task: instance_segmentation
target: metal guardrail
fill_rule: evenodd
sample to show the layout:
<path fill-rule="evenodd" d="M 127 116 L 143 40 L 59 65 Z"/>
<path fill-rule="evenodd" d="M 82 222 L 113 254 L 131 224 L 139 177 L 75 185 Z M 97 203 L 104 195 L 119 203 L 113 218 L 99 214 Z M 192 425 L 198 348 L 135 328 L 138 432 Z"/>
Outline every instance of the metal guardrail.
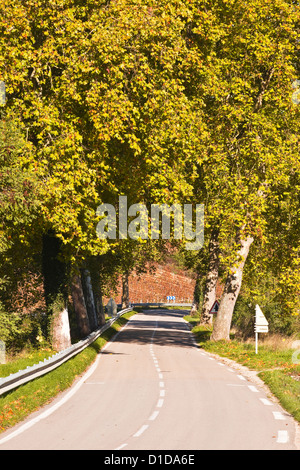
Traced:
<path fill-rule="evenodd" d="M 58 367 L 90 345 L 93 342 L 116 321 L 119 317 L 128 312 L 134 309 L 131 307 L 119 311 L 116 316 L 107 321 L 105 325 L 91 333 L 84 339 L 78 342 L 66 349 L 32 366 L 28 366 L 27 368 L 11 374 L 8 376 L 0 379 L 0 395 L 4 394 L 4 393 L 47 373 Z"/>
<path fill-rule="evenodd" d="M 134 307 L 179 307 L 190 307 L 193 305 L 189 303 L 175 303 L 171 302 L 169 303 L 135 303 L 130 307 L 119 311 L 116 316 L 110 319 L 105 325 L 91 333 L 85 339 L 81 340 L 68 348 L 32 366 L 28 366 L 27 368 L 11 374 L 8 376 L 0 379 L 0 395 L 1 395 L 13 389 L 45 374 L 53 370 L 61 365 L 72 357 L 76 355 L 87 347 L 93 342 L 116 321 L 119 317 L 128 312 L 133 310 Z"/>

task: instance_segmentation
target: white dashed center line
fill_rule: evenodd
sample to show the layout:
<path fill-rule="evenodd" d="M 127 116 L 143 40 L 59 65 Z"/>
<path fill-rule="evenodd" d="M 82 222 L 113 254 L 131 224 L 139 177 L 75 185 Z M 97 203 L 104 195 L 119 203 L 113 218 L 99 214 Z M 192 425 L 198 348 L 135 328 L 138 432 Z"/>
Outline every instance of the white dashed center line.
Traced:
<path fill-rule="evenodd" d="M 287 443 L 289 440 L 288 432 L 284 430 L 279 430 L 281 431 L 278 431 L 277 443 Z"/>
<path fill-rule="evenodd" d="M 150 426 L 146 424 L 144 425 L 135 433 L 133 437 L 138 437 Z"/>

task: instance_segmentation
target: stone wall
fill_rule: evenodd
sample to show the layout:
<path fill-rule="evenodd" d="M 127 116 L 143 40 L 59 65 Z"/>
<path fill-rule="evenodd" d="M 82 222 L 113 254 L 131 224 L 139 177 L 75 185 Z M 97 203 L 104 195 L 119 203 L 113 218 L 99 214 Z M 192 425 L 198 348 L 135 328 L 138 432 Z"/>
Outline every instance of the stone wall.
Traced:
<path fill-rule="evenodd" d="M 139 276 L 133 273 L 129 278 L 129 295 L 131 303 L 150 302 L 148 303 L 163 302 L 167 302 L 167 296 L 175 296 L 177 302 L 192 302 L 194 293 L 195 279 L 187 273 L 178 269 L 177 267 L 170 263 L 162 266 L 158 264 L 154 273 L 148 272 Z M 120 281 L 117 295 L 112 294 L 117 304 L 121 302 L 122 288 Z M 106 303 L 108 299 L 104 299 L 104 303 Z"/>

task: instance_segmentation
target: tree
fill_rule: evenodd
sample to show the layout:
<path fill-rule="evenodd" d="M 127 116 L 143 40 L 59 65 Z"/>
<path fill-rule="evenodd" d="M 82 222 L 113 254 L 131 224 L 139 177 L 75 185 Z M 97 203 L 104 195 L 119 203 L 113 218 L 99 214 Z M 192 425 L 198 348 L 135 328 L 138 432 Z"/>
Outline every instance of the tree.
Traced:
<path fill-rule="evenodd" d="M 183 79 L 178 72 L 178 64 L 183 61 L 187 50 L 185 42 L 180 33 L 184 24 L 179 14 L 187 9 L 182 2 L 165 3 L 157 6 L 139 1 L 122 1 L 94 6 L 94 2 L 83 3 L 73 0 L 35 1 L 7 0 L 3 6 L 0 25 L 3 34 L 0 41 L 1 58 L 0 71 L 6 83 L 7 95 L 7 109 L 12 113 L 17 112 L 26 129 L 27 141 L 33 145 L 32 155 L 24 162 L 33 167 L 39 180 L 40 223 L 38 232 L 41 238 L 49 233 L 58 240 L 60 247 L 59 259 L 68 266 L 73 298 L 78 304 L 78 313 L 88 332 L 86 305 L 78 272 L 83 269 L 88 259 L 100 257 L 114 246 L 96 236 L 96 208 L 103 201 L 116 205 L 119 194 L 126 194 L 131 202 L 171 202 L 181 199 L 193 189 L 184 173 L 186 169 L 191 176 L 193 166 L 192 155 L 199 146 L 198 131 L 202 124 L 195 107 L 192 113 L 182 86 Z M 61 289 L 56 285 L 58 297 Z"/>
<path fill-rule="evenodd" d="M 225 271 L 225 287 L 213 332 L 212 339 L 228 339 L 234 305 L 241 286 L 243 269 L 253 240 L 260 240 L 262 244 L 270 236 L 265 227 L 272 221 L 269 217 L 270 209 L 276 205 L 278 196 L 275 187 L 299 173 L 299 161 L 296 138 L 297 118 L 298 112 L 291 100 L 291 85 L 298 73 L 296 58 L 299 54 L 299 44 L 297 38 L 299 31 L 299 9 L 297 4 L 279 0 L 271 4 L 255 0 L 249 2 L 190 2 L 191 14 L 186 26 L 186 38 L 190 47 L 198 58 L 190 66 L 189 70 L 193 80 L 187 80 L 186 90 L 191 98 L 201 96 L 205 104 L 204 117 L 209 134 L 209 144 L 205 158 L 197 170 L 202 183 L 196 183 L 206 197 L 206 216 L 210 227 L 217 220 L 220 228 L 219 239 L 221 265 Z M 296 258 L 299 239 L 294 238 L 292 244 Z M 293 191 L 290 185 L 288 191 Z"/>
<path fill-rule="evenodd" d="M 122 243 L 99 239 L 96 234 L 96 209 L 101 202 L 117 205 L 119 195 L 128 195 L 128 203 L 205 203 L 207 236 L 212 237 L 217 226 L 219 256 L 215 258 L 215 268 L 218 263 L 228 285 L 223 294 L 218 315 L 223 321 L 222 334 L 214 333 L 214 337 L 228 337 L 233 308 L 240 288 L 245 259 L 239 256 L 248 254 L 248 246 L 272 240 L 275 232 L 273 222 L 281 186 L 290 194 L 292 181 L 298 182 L 299 162 L 296 136 L 299 130 L 298 110 L 291 101 L 291 83 L 297 78 L 299 11 L 297 3 L 281 0 L 266 3 L 261 0 L 241 1 L 165 1 L 155 4 L 151 1 L 127 0 L 98 4 L 76 0 L 35 1 L 5 0 L 0 21 L 2 30 L 0 71 L 7 86 L 7 109 L 20 117 L 35 152 L 23 162 L 36 170 L 39 181 L 41 235 L 52 231 L 61 243 L 61 255 L 72 273 L 84 269 L 89 259 L 99 259 L 108 252 L 123 251 Z M 286 237 L 291 242 L 293 265 L 297 266 L 297 231 L 293 228 Z M 294 168 L 282 160 L 282 153 L 287 155 Z M 229 301 L 227 297 L 234 289 L 236 295 Z M 233 273 L 239 273 L 239 282 L 234 281 Z M 295 204 L 293 226 L 297 218 L 297 208 Z M 80 287 L 78 278 L 74 278 L 76 289 Z M 287 273 L 285 278 L 291 280 L 291 272 Z"/>
<path fill-rule="evenodd" d="M 217 284 L 219 277 L 219 266 L 220 262 L 219 243 L 218 239 L 219 235 L 219 229 L 216 225 L 212 230 L 210 240 L 209 238 L 208 257 L 208 263 L 206 279 L 204 290 L 202 307 L 201 308 L 201 323 L 206 324 L 212 324 L 212 315 L 209 313 L 216 299 L 216 292 Z"/>

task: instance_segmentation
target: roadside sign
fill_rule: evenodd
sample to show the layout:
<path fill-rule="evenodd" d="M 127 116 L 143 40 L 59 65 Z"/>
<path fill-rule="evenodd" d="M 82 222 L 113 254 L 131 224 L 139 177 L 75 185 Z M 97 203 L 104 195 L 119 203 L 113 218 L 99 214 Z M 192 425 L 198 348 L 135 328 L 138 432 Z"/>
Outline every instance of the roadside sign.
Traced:
<path fill-rule="evenodd" d="M 255 318 L 255 322 L 256 326 L 268 326 L 268 322 L 259 306 L 257 305 L 256 304 L 255 313 L 256 311 Z"/>
<path fill-rule="evenodd" d="M 255 324 L 254 329 L 255 333 L 256 353 L 257 355 L 258 349 L 258 333 L 268 333 L 268 322 L 259 306 L 257 305 L 256 304 L 255 311 Z"/>
<path fill-rule="evenodd" d="M 170 301 L 171 300 L 175 301 L 175 296 L 167 296 L 167 300 Z"/>
<path fill-rule="evenodd" d="M 255 332 L 259 333 L 259 332 L 263 333 L 267 333 L 268 331 L 268 326 L 266 325 L 255 325 L 254 330 Z"/>
<path fill-rule="evenodd" d="M 213 305 L 209 312 L 209 314 L 216 314 L 218 312 L 219 306 L 219 302 L 216 300 Z"/>

